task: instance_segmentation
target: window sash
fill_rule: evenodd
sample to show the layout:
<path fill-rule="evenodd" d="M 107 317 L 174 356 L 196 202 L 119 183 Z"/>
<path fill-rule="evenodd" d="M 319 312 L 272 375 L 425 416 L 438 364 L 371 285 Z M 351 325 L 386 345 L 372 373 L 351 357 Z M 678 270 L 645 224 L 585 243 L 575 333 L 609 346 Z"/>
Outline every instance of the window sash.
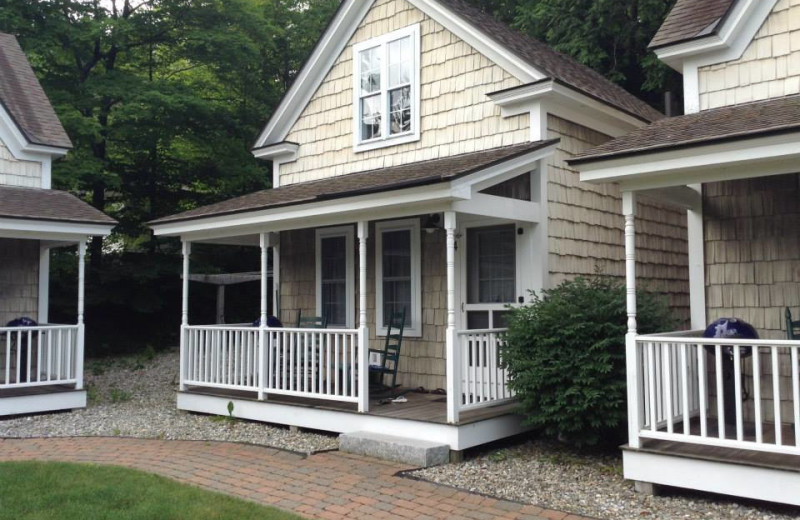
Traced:
<path fill-rule="evenodd" d="M 408 220 L 376 223 L 376 322 L 378 335 L 386 334 L 386 325 L 391 312 L 401 312 L 405 306 L 406 313 L 404 334 L 410 336 L 421 336 L 421 281 L 420 230 L 418 218 Z"/>
<path fill-rule="evenodd" d="M 480 227 L 467 229 L 467 303 L 471 304 L 484 303 L 514 303 L 516 291 L 516 235 L 514 225 Z"/>
<path fill-rule="evenodd" d="M 317 270 L 316 268 L 317 311 L 318 315 L 327 316 L 329 326 L 345 328 L 353 326 L 355 312 L 354 295 L 354 272 L 353 229 L 348 227 L 317 229 L 316 250 Z"/>

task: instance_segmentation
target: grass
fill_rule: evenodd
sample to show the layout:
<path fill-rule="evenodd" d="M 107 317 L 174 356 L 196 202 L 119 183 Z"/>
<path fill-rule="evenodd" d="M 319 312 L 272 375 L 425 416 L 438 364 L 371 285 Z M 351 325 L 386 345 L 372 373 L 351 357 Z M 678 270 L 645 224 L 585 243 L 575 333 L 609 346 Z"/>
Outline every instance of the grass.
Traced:
<path fill-rule="evenodd" d="M 299 520 L 297 516 L 224 495 L 177 483 L 166 478 L 139 471 L 116 467 L 84 464 L 29 462 L 9 462 L 0 464 L 0 520 L 211 520 Z"/>

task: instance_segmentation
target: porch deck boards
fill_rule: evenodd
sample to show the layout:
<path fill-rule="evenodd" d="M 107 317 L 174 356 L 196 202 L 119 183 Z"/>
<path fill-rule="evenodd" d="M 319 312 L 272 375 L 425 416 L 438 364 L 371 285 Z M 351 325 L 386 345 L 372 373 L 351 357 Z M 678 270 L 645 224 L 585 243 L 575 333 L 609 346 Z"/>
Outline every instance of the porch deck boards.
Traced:
<path fill-rule="evenodd" d="M 0 388 L 0 399 L 6 397 L 19 397 L 51 394 L 75 391 L 74 385 L 45 385 L 47 386 L 42 386 L 18 388 Z"/>
<path fill-rule="evenodd" d="M 771 469 L 775 469 L 800 473 L 800 455 L 792 455 L 771 453 L 749 450 L 720 447 L 652 439 L 643 439 L 640 447 L 637 451 L 665 455 L 682 457 L 708 461 L 752 466 Z"/>
<path fill-rule="evenodd" d="M 782 445 L 789 446 L 796 446 L 794 425 L 791 423 L 784 423 L 781 428 L 782 440 Z M 767 444 L 776 444 L 775 426 L 774 423 L 764 422 L 762 426 L 763 442 Z M 754 442 L 756 438 L 755 422 L 743 422 L 743 440 Z M 711 438 L 719 438 L 719 429 L 716 417 L 709 417 L 707 425 L 707 435 Z M 699 418 L 690 419 L 690 432 L 692 436 L 700 436 L 701 431 Z M 735 440 L 737 436 L 736 426 L 732 424 L 725 424 L 725 438 L 729 440 Z M 675 423 L 674 430 L 677 433 L 683 433 L 683 421 Z M 667 432 L 666 427 L 659 429 L 660 432 Z"/>
<path fill-rule="evenodd" d="M 391 395 L 404 394 L 408 401 L 404 403 L 393 403 L 379 404 L 380 400 L 390 396 L 387 394 L 380 394 L 370 398 L 368 415 L 411 420 L 441 424 L 447 424 L 446 396 L 437 394 L 424 394 L 402 389 Z M 269 394 L 267 402 L 320 409 L 354 413 L 358 413 L 356 404 Z M 517 406 L 516 402 L 511 402 L 469 411 L 461 412 L 458 425 L 464 425 L 516 413 Z M 227 397 L 257 401 L 257 396 L 252 392 L 194 387 L 188 387 L 186 392 L 221 397 Z"/>

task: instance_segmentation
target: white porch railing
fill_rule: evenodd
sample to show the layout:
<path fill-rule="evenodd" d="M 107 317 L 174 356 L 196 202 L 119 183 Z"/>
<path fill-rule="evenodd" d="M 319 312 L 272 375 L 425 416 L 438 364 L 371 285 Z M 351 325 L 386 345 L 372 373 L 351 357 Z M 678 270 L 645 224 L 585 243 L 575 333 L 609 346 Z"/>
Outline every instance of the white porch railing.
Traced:
<path fill-rule="evenodd" d="M 500 402 L 513 399 L 515 394 L 508 386 L 508 372 L 502 365 L 499 348 L 502 342 L 501 335 L 508 329 L 486 329 L 482 330 L 464 330 L 457 333 L 461 350 L 461 401 L 458 408 L 463 411 L 494 405 Z"/>
<path fill-rule="evenodd" d="M 83 388 L 83 325 L 44 325 L 31 327 L 0 327 L 0 389 L 23 388 L 54 385 L 75 385 L 76 390 Z"/>
<path fill-rule="evenodd" d="M 261 328 L 249 326 L 212 325 L 208 326 L 184 326 L 183 350 L 181 354 L 182 372 L 181 386 L 194 386 L 259 392 L 259 398 L 266 394 L 284 395 L 358 403 L 357 368 L 359 361 L 358 330 L 334 329 Z"/>
<path fill-rule="evenodd" d="M 708 339 L 698 337 L 693 337 L 682 334 L 641 335 L 636 337 L 636 379 L 638 387 L 633 394 L 637 402 L 635 408 L 637 417 L 631 417 L 639 437 L 778 453 L 800 454 L 800 365 L 798 360 L 800 341 L 778 340 Z M 742 374 L 742 364 L 747 365 L 748 373 Z M 732 380 L 725 380 L 726 371 Z"/>

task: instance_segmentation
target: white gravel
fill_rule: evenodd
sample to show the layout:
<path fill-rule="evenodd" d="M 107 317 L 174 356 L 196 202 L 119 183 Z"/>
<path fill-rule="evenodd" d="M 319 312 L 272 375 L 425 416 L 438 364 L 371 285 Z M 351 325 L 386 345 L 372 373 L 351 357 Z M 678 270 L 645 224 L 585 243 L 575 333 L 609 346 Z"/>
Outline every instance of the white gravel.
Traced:
<path fill-rule="evenodd" d="M 664 496 L 649 496 L 633 492 L 633 483 L 623 479 L 621 457 L 578 454 L 551 443 L 534 440 L 512 447 L 483 452 L 462 463 L 419 470 L 412 474 L 419 478 L 497 497 L 520 501 L 558 510 L 609 520 L 627 520 L 637 518 L 660 520 L 694 519 L 745 520 L 784 520 L 800 518 L 800 509 L 730 499 L 726 497 L 668 489 Z"/>
<path fill-rule="evenodd" d="M 0 437 L 119 436 L 145 438 L 229 441 L 263 445 L 305 453 L 339 448 L 337 436 L 305 432 L 290 432 L 288 428 L 241 420 L 231 421 L 222 418 L 188 413 L 176 409 L 179 363 L 177 350 L 147 358 L 141 357 L 95 360 L 87 360 L 85 366 L 85 383 L 89 399 L 88 408 L 71 412 L 19 417 L 0 421 Z"/>

